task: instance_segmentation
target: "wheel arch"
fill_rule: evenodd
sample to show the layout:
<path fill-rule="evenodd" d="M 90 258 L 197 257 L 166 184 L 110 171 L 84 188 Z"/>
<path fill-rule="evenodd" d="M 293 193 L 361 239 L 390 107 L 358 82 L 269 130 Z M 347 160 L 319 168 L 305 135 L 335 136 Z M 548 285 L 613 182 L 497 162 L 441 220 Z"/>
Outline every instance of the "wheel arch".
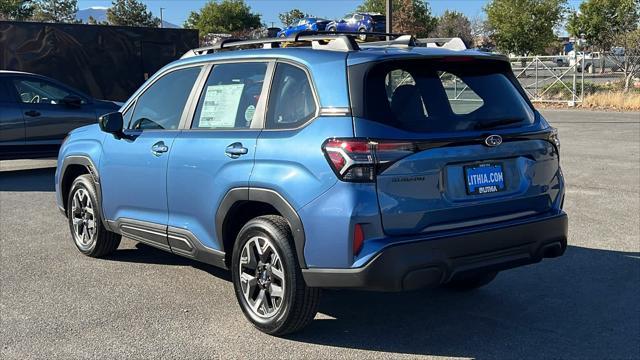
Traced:
<path fill-rule="evenodd" d="M 262 188 L 248 188 L 244 187 L 229 190 L 221 202 L 216 213 L 215 225 L 217 238 L 220 242 L 226 255 L 226 261 L 229 262 L 238 232 L 247 221 L 258 216 L 267 215 L 280 215 L 288 222 L 293 236 L 295 252 L 301 268 L 306 268 L 306 263 L 304 259 L 304 249 L 305 237 L 302 222 L 296 211 L 284 197 L 274 190 Z"/>
<path fill-rule="evenodd" d="M 64 212 L 67 216 L 67 200 L 74 180 L 79 176 L 87 174 L 90 174 L 96 186 L 96 194 L 98 198 L 98 206 L 100 206 L 100 212 L 101 219 L 104 225 L 108 230 L 108 225 L 104 218 L 101 208 L 102 204 L 102 196 L 98 169 L 93 161 L 89 156 L 83 155 L 72 155 L 65 158 L 61 167 L 60 174 L 60 193 Z"/>

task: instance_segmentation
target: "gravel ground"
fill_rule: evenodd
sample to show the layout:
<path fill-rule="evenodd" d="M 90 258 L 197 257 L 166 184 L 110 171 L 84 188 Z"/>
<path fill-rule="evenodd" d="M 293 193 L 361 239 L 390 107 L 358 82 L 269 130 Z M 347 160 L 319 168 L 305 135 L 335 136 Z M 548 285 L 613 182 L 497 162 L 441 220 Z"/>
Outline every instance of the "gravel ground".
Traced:
<path fill-rule="evenodd" d="M 561 159 L 568 185 L 565 207 L 570 217 L 570 245 L 564 257 L 501 273 L 491 285 L 472 293 L 458 293 L 438 289 L 396 294 L 325 290 L 319 314 L 307 330 L 284 339 L 265 335 L 252 328 L 238 308 L 227 272 L 172 255 L 125 239 L 116 254 L 101 260 L 81 256 L 72 243 L 66 222 L 55 207 L 53 181 L 55 161 L 22 161 L 0 162 L 0 316 L 0 354 L 2 359 L 53 358 L 185 358 L 420 358 L 573 358 L 588 359 L 640 357 L 640 114 L 544 110 L 544 115 L 559 129 L 562 142 Z"/>

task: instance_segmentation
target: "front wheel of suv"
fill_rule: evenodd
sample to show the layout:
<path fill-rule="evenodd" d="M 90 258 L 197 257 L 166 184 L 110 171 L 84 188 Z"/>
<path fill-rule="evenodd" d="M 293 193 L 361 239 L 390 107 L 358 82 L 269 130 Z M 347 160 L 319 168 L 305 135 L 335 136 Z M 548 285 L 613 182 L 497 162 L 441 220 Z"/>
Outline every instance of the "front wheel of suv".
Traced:
<path fill-rule="evenodd" d="M 232 260 L 232 278 L 237 299 L 243 312 L 256 328 L 266 333 L 279 336 L 294 332 L 304 327 L 312 321 L 317 311 L 321 289 L 306 287 L 292 244 L 293 240 L 288 223 L 280 216 L 269 215 L 255 218 L 249 221 L 240 231 L 234 246 Z"/>
<path fill-rule="evenodd" d="M 73 240 L 79 251 L 88 256 L 93 257 L 100 257 L 105 256 L 117 249 L 121 240 L 121 235 L 108 231 L 104 226 L 101 219 L 101 210 L 96 193 L 96 188 L 91 176 L 87 174 L 77 177 L 72 184 L 67 203 L 68 221 Z"/>

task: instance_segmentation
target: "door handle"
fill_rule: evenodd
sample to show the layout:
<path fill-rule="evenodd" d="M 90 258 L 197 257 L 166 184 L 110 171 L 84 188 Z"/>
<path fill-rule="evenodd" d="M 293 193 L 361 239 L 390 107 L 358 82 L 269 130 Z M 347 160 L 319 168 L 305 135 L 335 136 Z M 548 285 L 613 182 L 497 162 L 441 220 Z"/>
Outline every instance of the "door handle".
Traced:
<path fill-rule="evenodd" d="M 248 149 L 244 147 L 243 148 L 243 144 L 239 142 L 234 142 L 236 143 L 231 144 L 226 148 L 225 153 L 227 156 L 234 159 L 239 157 L 248 153 Z"/>
<path fill-rule="evenodd" d="M 161 155 L 169 150 L 168 146 L 165 145 L 163 141 L 158 141 L 160 142 L 155 143 L 151 148 L 152 153 L 156 156 L 160 156 Z"/>
<path fill-rule="evenodd" d="M 33 110 L 32 110 L 25 112 L 25 116 L 26 115 L 30 117 L 37 117 L 41 115 L 41 113 L 37 111 Z"/>

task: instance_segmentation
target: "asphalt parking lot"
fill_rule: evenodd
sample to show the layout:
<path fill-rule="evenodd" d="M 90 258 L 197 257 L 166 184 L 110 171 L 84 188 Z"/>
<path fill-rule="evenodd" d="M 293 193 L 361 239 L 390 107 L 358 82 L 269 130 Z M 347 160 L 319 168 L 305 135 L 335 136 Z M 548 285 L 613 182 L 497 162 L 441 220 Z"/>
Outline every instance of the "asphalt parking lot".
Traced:
<path fill-rule="evenodd" d="M 493 284 L 474 292 L 460 293 L 438 289 L 396 294 L 325 290 L 317 319 L 304 331 L 281 340 L 258 332 L 245 320 L 236 302 L 227 272 L 185 259 L 125 239 L 117 252 L 105 260 L 82 256 L 72 243 L 66 223 L 54 205 L 54 161 L 22 161 L 0 162 L 0 354 L 3 359 L 47 358 L 196 358 L 410 358 L 423 357 L 498 358 L 573 358 L 588 359 L 640 357 L 640 113 L 628 113 L 551 110 L 542 112 L 560 130 L 562 164 L 568 185 L 565 208 L 570 217 L 570 245 L 564 257 L 501 273 Z"/>

